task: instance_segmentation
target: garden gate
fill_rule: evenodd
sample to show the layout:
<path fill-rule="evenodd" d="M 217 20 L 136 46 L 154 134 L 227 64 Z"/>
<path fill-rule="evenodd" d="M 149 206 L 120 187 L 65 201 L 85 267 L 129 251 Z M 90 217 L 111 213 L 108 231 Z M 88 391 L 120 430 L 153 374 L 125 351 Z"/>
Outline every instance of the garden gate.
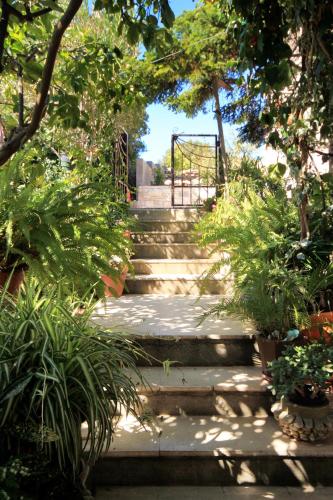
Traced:
<path fill-rule="evenodd" d="M 219 144 L 217 135 L 211 134 L 173 134 L 171 141 L 171 167 L 172 205 L 175 207 L 202 205 L 207 199 L 214 197 L 216 193 L 218 173 L 218 152 Z"/>
<path fill-rule="evenodd" d="M 112 177 L 114 184 L 119 201 L 129 201 L 130 195 L 129 187 L 128 182 L 129 160 L 128 141 L 128 134 L 124 129 L 118 136 L 118 137 L 114 144 L 113 153 L 113 162 Z"/>

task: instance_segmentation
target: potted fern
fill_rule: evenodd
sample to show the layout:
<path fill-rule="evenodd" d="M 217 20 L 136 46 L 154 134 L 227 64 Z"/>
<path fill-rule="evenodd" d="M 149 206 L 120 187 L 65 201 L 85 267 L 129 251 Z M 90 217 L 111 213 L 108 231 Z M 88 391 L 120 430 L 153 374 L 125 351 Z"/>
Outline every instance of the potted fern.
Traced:
<path fill-rule="evenodd" d="M 309 311 L 311 307 L 315 307 L 321 290 L 328 286 L 333 280 L 332 265 L 302 273 L 299 269 L 289 269 L 282 266 L 279 260 L 275 260 L 269 263 L 263 264 L 254 272 L 247 272 L 246 276 L 234 281 L 234 292 L 231 298 L 224 299 L 208 313 L 223 314 L 252 321 L 257 331 L 257 342 L 262 364 L 263 374 L 270 379 L 270 363 L 281 356 L 288 345 L 306 343 L 300 332 L 310 325 L 311 319 Z"/>
<path fill-rule="evenodd" d="M 116 254 L 125 264 L 128 260 L 128 249 L 130 242 L 124 235 L 125 223 L 119 224 L 119 218 L 126 217 L 121 211 L 120 204 L 116 202 L 105 204 L 102 184 L 86 184 L 72 187 L 62 180 L 48 184 L 38 178 L 25 178 L 17 165 L 11 164 L 0 173 L 0 286 L 6 283 L 10 292 L 17 292 L 17 273 L 22 280 L 27 269 L 31 270 L 41 281 L 56 282 L 63 278 L 73 288 L 85 290 L 95 282 L 102 293 L 105 288 L 99 276 L 104 273 L 117 277 L 119 273 L 118 268 L 110 266 L 110 262 Z M 11 278 L 15 278 L 15 283 L 7 281 Z"/>
<path fill-rule="evenodd" d="M 329 402 L 326 393 L 333 371 L 333 348 L 319 342 L 315 342 L 301 346 L 286 347 L 282 357 L 272 362 L 270 369 L 272 376 L 272 381 L 271 385 L 273 392 L 279 400 L 272 408 L 273 413 L 284 433 L 296 439 L 307 441 L 314 441 L 324 439 L 328 436 L 331 429 Z"/>

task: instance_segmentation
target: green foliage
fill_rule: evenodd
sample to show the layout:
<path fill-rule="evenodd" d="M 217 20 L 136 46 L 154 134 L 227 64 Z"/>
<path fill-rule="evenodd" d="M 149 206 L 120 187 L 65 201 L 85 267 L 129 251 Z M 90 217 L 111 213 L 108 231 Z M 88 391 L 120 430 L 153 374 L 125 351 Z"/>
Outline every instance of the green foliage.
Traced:
<path fill-rule="evenodd" d="M 324 260 L 316 259 L 315 264 L 309 259 L 303 260 L 302 246 L 306 250 L 308 242 L 298 242 L 298 211 L 292 200 L 288 199 L 285 191 L 277 185 L 272 192 L 266 187 L 256 191 L 248 184 L 245 190 L 243 184 L 231 183 L 229 197 L 219 199 L 216 210 L 202 219 L 196 227 L 202 246 L 214 245 L 215 251 L 222 255 L 221 260 L 209 271 L 213 275 L 223 263 L 230 266 L 230 276 L 233 282 L 233 297 L 222 301 L 207 314 L 228 314 L 253 320 L 258 330 L 266 335 L 284 338 L 289 329 L 297 327 L 301 329 L 308 321 L 308 311 L 318 311 L 322 306 L 321 301 L 326 290 L 333 286 L 333 274 L 332 265 Z"/>
<path fill-rule="evenodd" d="M 305 405 L 311 405 L 325 402 L 322 392 L 326 389 L 327 384 L 333 373 L 333 348 L 320 343 L 312 343 L 302 346 L 286 347 L 281 358 L 272 362 L 270 369 L 272 377 L 272 387 L 274 392 L 278 398 L 286 397 L 292 401 L 298 403 Z"/>
<path fill-rule="evenodd" d="M 293 173 L 297 175 L 306 162 L 312 163 L 311 153 L 317 150 L 325 152 L 325 141 L 331 141 L 333 126 L 332 90 L 333 66 L 332 62 L 333 46 L 332 28 L 333 24 L 333 13 L 329 2 L 322 0 L 311 2 L 292 0 L 252 0 L 245 2 L 236 0 L 231 3 L 229 14 L 229 27 L 239 44 L 238 54 L 240 62 L 240 68 L 244 71 L 242 84 L 232 103 L 228 103 L 225 108 L 225 115 L 244 124 L 243 131 L 248 138 L 265 140 L 273 146 L 281 148 L 287 156 L 289 167 L 293 169 Z M 225 5 L 225 1 L 220 1 L 221 8 Z"/>
<path fill-rule="evenodd" d="M 115 418 L 120 405 L 128 411 L 134 411 L 140 403 L 128 370 L 142 380 L 135 361 L 144 354 L 133 342 L 120 333 L 102 329 L 92 323 L 90 316 L 91 311 L 88 302 L 84 314 L 78 314 L 78 305 L 72 297 L 65 299 L 59 288 L 44 290 L 34 282 L 28 284 L 14 302 L 3 293 L 1 297 L 0 324 L 0 425 L 1 450 L 7 450 L 8 456 L 29 450 L 44 454 L 62 471 L 77 476 L 83 463 L 91 467 L 102 451 L 110 446 L 115 424 Z M 22 431 L 26 427 L 38 429 L 36 443 Z M 84 428 L 83 438 L 80 433 L 82 423 Z"/>
<path fill-rule="evenodd" d="M 154 185 L 160 186 L 158 185 L 164 185 L 165 177 L 164 171 L 163 170 L 161 166 L 159 166 L 155 168 L 154 175 Z"/>
<path fill-rule="evenodd" d="M 124 94 L 131 99 L 131 82 L 126 77 L 128 65 L 122 58 L 130 53 L 129 46 L 136 45 L 142 41 L 147 46 L 151 46 L 159 29 L 158 16 L 165 27 L 171 27 L 174 17 L 167 0 L 148 0 L 144 2 L 133 0 L 128 4 L 127 0 L 94 1 L 94 11 L 99 11 L 92 21 L 82 0 L 73 0 L 59 3 L 48 0 L 40 0 L 32 7 L 23 2 L 4 1 L 2 7 L 2 21 L 0 37 L 0 71 L 4 87 L 2 94 L 4 98 L 1 111 L 2 121 L 1 126 L 5 140 L 0 149 L 0 164 L 2 165 L 36 133 L 43 117 L 47 116 L 51 122 L 58 121 L 66 128 L 77 128 L 86 129 L 91 118 L 89 106 L 82 106 L 80 97 L 95 84 L 95 98 L 102 96 L 108 100 L 108 111 L 115 113 L 121 108 L 119 101 L 124 102 Z M 77 40 L 79 31 L 72 19 L 80 19 L 81 12 L 85 12 L 89 26 L 90 36 L 85 29 L 83 43 L 72 45 L 70 36 L 74 33 Z M 115 42 L 111 48 L 105 36 L 98 39 L 92 31 L 92 26 L 97 29 L 101 26 L 100 18 L 108 23 L 115 38 L 120 40 L 120 48 Z M 58 73 L 52 82 L 54 67 Z"/>
<path fill-rule="evenodd" d="M 261 266 L 254 269 L 249 269 L 240 282 L 235 279 L 234 286 L 234 292 L 232 298 L 223 299 L 206 314 L 206 316 L 227 314 L 231 317 L 239 318 L 252 321 L 258 331 L 267 338 L 285 340 L 289 331 L 294 329 L 301 330 L 310 325 L 309 312 L 310 308 L 317 312 L 320 307 L 319 301 L 322 291 L 333 284 L 333 267 L 320 269 L 310 272 L 304 272 L 282 266 L 280 261 L 275 260 L 267 263 L 262 262 Z"/>
<path fill-rule="evenodd" d="M 160 41 L 155 51 L 147 54 L 145 63 L 154 74 L 154 83 L 147 91 L 152 96 L 162 101 L 166 99 L 169 105 L 175 109 L 184 111 L 188 116 L 193 116 L 203 109 L 205 110 L 208 103 L 213 97 L 212 88 L 214 80 L 219 80 L 221 89 L 226 88 L 234 78 L 233 72 L 236 68 L 236 46 L 234 41 L 227 31 L 228 21 L 225 8 L 220 8 L 216 5 L 197 5 L 195 9 L 186 11 L 176 19 L 170 34 L 171 38 L 166 42 Z M 148 69 L 144 65 L 143 72 Z"/>
<path fill-rule="evenodd" d="M 119 265 L 111 264 L 115 256 L 122 263 L 128 262 L 128 249 L 130 242 L 122 233 L 127 227 L 125 209 L 117 202 L 105 204 L 103 184 L 85 184 L 72 187 L 63 180 L 46 183 L 43 176 L 43 168 L 38 172 L 37 168 L 30 169 L 30 163 L 25 155 L 26 171 L 22 167 L 22 156 L 16 156 L 8 168 L 0 172 L 0 269 L 6 270 L 23 267 L 27 268 L 41 280 L 56 282 L 63 279 L 77 288 L 84 289 L 98 282 L 101 272 L 116 276 L 120 273 Z"/>
<path fill-rule="evenodd" d="M 261 193 L 256 193 L 252 188 L 247 188 L 246 194 L 239 183 L 230 184 L 230 195 L 228 199 L 219 197 L 216 210 L 200 221 L 196 229 L 201 236 L 200 241 L 202 245 L 215 245 L 216 251 L 229 253 L 227 258 L 232 270 L 238 281 L 242 281 L 243 277 L 250 271 L 255 273 L 264 263 L 283 257 L 292 241 L 297 240 L 297 228 L 298 218 L 297 209 L 287 197 L 285 191 L 281 189 L 271 193 L 267 188 Z"/>
<path fill-rule="evenodd" d="M 46 456 L 39 452 L 38 454 L 32 455 L 20 453 L 18 456 L 12 456 L 0 465 L 0 500 L 35 500 L 48 497 L 57 500 L 61 500 L 67 498 L 74 500 L 81 500 L 84 498 L 91 498 L 87 491 L 83 489 L 79 483 L 75 484 L 68 478 L 66 478 Z"/>

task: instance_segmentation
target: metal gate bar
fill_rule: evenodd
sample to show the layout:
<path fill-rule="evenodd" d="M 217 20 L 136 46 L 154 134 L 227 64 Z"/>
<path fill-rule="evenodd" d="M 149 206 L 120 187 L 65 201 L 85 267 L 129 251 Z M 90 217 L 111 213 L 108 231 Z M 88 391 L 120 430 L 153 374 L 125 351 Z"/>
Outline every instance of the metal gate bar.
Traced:
<path fill-rule="evenodd" d="M 209 198 L 216 195 L 218 172 L 218 138 L 216 134 L 173 134 L 171 138 L 171 174 L 172 206 L 176 207 L 187 206 L 195 206 L 202 205 Z M 203 142 L 194 142 L 184 138 L 199 138 L 208 139 L 213 143 L 209 144 Z M 207 148 L 207 155 L 205 151 L 195 152 L 195 148 Z M 184 159 L 188 161 L 188 166 L 184 169 Z M 180 181 L 177 174 L 177 173 L 180 172 Z"/>
<path fill-rule="evenodd" d="M 118 201 L 128 201 L 129 199 L 128 172 L 129 168 L 128 133 L 124 130 L 119 135 L 117 139 L 114 144 L 113 153 L 113 159 L 112 180 L 115 188 L 116 194 Z"/>

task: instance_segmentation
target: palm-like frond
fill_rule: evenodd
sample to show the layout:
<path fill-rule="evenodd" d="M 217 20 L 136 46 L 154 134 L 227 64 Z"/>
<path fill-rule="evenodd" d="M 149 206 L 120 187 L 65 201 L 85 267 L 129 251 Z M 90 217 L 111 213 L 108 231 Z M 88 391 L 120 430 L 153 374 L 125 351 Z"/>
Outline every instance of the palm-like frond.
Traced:
<path fill-rule="evenodd" d="M 75 283 L 79 276 L 82 289 L 98 281 L 101 274 L 119 275 L 119 268 L 110 264 L 115 256 L 127 264 L 130 241 L 124 237 L 124 222 L 126 218 L 124 211 L 119 215 L 123 220 L 123 224 L 115 221 L 115 216 L 122 209 L 118 203 L 112 203 L 106 207 L 104 197 L 104 186 L 100 184 L 87 184 L 71 188 L 62 182 L 39 186 L 34 183 L 25 183 L 20 181 L 19 172 L 14 163 L 0 173 L 0 269 L 9 269 L 14 266 L 27 266 L 42 279 L 58 281 L 61 276 Z"/>

